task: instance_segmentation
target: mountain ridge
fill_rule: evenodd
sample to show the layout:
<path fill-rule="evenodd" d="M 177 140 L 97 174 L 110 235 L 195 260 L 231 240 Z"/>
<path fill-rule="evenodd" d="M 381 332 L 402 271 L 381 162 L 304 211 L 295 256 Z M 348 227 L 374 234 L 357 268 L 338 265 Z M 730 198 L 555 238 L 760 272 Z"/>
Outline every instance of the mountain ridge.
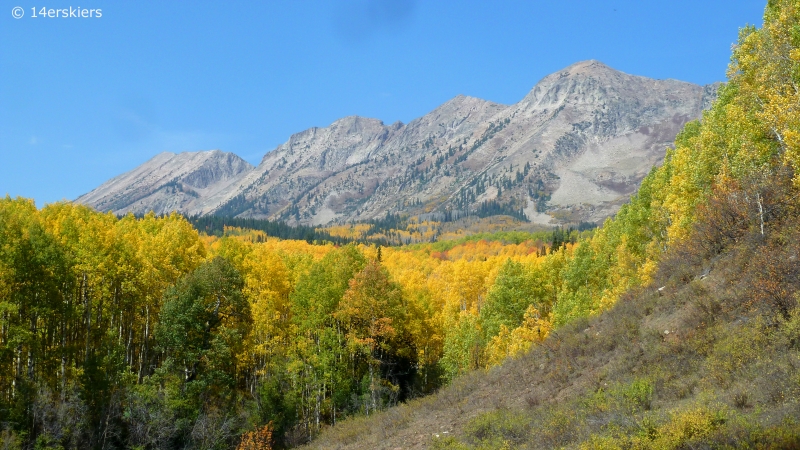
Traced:
<path fill-rule="evenodd" d="M 164 186 L 181 180 L 177 169 L 169 167 L 166 174 L 152 173 L 165 170 L 148 162 L 130 172 L 116 177 L 75 200 L 101 210 L 166 213 L 176 210 L 187 215 L 225 215 L 280 220 L 311 225 L 374 219 L 389 213 L 419 214 L 450 211 L 469 213 L 490 200 L 510 210 L 522 210 L 530 220 L 544 224 L 583 220 L 598 222 L 613 214 L 632 193 L 645 174 L 663 159 L 663 152 L 686 121 L 696 119 L 714 96 L 717 85 L 701 86 L 675 80 L 657 80 L 621 73 L 599 61 L 580 61 L 541 79 L 517 104 L 505 105 L 465 95 L 456 96 L 426 114 L 405 124 L 397 122 L 387 126 L 382 120 L 352 115 L 337 120 L 326 127 L 313 127 L 291 135 L 285 143 L 266 153 L 257 167 L 247 167 L 236 161 L 215 159 L 221 166 L 218 179 L 212 176 L 211 187 L 178 194 L 179 199 L 170 199 Z M 172 164 L 193 158 L 184 155 Z"/>

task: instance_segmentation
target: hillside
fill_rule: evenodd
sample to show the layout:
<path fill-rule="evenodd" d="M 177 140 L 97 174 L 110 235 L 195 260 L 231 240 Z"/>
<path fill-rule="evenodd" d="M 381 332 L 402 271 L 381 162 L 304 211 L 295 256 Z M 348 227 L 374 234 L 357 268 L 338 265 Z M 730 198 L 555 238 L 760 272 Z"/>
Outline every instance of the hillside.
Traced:
<path fill-rule="evenodd" d="M 324 431 L 308 448 L 343 449 L 381 449 L 620 448 L 798 448 L 800 444 L 800 312 L 796 300 L 800 287 L 800 241 L 798 191 L 787 178 L 769 180 L 783 187 L 765 238 L 760 235 L 760 224 L 753 219 L 732 229 L 735 239 L 720 234 L 719 214 L 734 205 L 719 197 L 696 224 L 689 240 L 701 245 L 674 248 L 662 258 L 659 271 L 650 284 L 625 294 L 611 309 L 595 316 L 579 318 L 551 333 L 549 337 L 519 358 L 509 358 L 500 367 L 468 373 L 434 395 L 403 404 L 371 417 L 348 420 Z"/>
<path fill-rule="evenodd" d="M 674 80 L 656 80 L 621 73 L 597 61 L 582 61 L 544 78 L 520 102 L 509 106 L 460 95 L 410 123 L 386 125 L 379 120 L 353 116 L 343 118 L 324 128 L 314 128 L 292 135 L 288 141 L 265 155 L 258 167 L 231 166 L 231 160 L 220 160 L 222 178 L 201 189 L 184 180 L 176 168 L 178 160 L 186 160 L 183 172 L 193 172 L 196 158 L 187 153 L 174 157 L 169 165 L 156 164 L 162 155 L 129 173 L 116 178 L 76 200 L 102 211 L 145 213 L 152 210 L 161 215 L 175 210 L 188 215 L 214 215 L 272 219 L 311 225 L 380 219 L 388 213 L 438 217 L 446 213 L 457 216 L 468 214 L 489 203 L 500 212 L 523 212 L 532 221 L 543 224 L 586 221 L 599 222 L 615 213 L 632 194 L 648 171 L 663 160 L 663 152 L 686 122 L 697 118 L 715 97 L 718 84 L 702 87 Z M 175 190 L 176 183 L 191 188 L 187 191 Z"/>
<path fill-rule="evenodd" d="M 689 123 L 680 134 L 662 166 L 648 174 L 636 195 L 594 235 L 568 252 L 553 305 L 555 330 L 524 355 L 488 371 L 468 372 L 435 395 L 365 418 L 354 419 L 326 430 L 313 444 L 323 448 L 784 448 L 800 447 L 798 364 L 800 360 L 798 341 L 800 274 L 800 205 L 797 200 L 800 186 L 800 145 L 797 76 L 800 71 L 799 2 L 787 0 L 768 2 L 763 29 L 742 28 L 720 98 L 699 122 Z M 527 328 L 524 322 L 506 337 L 500 334 L 488 341 L 466 339 L 463 349 L 480 341 L 484 352 L 505 341 L 508 349 Z M 532 328 L 547 335 L 547 328 Z"/>

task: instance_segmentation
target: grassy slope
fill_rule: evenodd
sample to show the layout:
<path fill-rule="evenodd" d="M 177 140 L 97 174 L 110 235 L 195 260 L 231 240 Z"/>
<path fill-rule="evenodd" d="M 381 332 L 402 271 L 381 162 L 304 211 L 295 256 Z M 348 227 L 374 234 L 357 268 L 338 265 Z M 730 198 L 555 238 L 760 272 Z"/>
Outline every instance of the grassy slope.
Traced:
<path fill-rule="evenodd" d="M 767 279 L 776 280 L 761 269 L 772 261 L 797 259 L 800 237 L 797 227 L 789 223 L 776 230 L 768 240 L 745 239 L 717 254 L 683 248 L 669 254 L 653 284 L 629 294 L 606 313 L 567 324 L 526 355 L 487 372 L 476 372 L 461 378 L 434 396 L 416 400 L 371 417 L 351 419 L 325 431 L 313 444 L 313 448 L 552 448 L 556 447 L 633 448 L 703 448 L 711 446 L 800 448 L 800 319 L 797 308 L 786 319 L 771 302 L 755 302 L 751 292 Z M 790 274 L 780 279 L 782 289 L 796 293 L 800 280 Z M 775 247 L 789 237 L 795 242 Z M 753 264 L 753 254 L 759 253 L 759 264 Z"/>

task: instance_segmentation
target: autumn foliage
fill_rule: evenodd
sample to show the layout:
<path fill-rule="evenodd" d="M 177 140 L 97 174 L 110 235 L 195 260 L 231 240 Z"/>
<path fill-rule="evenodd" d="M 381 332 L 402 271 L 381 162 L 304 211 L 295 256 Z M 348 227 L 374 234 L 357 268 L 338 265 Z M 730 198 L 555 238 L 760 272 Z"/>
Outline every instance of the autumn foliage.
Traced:
<path fill-rule="evenodd" d="M 273 441 L 272 436 L 273 431 L 271 422 L 255 430 L 243 433 L 241 441 L 237 447 L 237 450 L 271 450 Z"/>
<path fill-rule="evenodd" d="M 749 306 L 764 307 L 788 321 L 797 305 L 798 190 L 800 186 L 800 33 L 800 4 L 791 0 L 770 1 L 762 29 L 742 28 L 725 84 L 712 108 L 681 132 L 661 167 L 652 170 L 628 204 L 591 236 L 559 230 L 550 236 L 505 234 L 399 247 L 312 245 L 306 241 L 278 240 L 258 231 L 227 229 L 224 237 L 202 236 L 181 216 L 116 217 L 64 202 L 37 209 L 31 200 L 0 198 L 0 425 L 4 442 L 47 448 L 185 448 L 271 448 L 304 443 L 347 416 L 371 415 L 407 399 L 433 392 L 455 378 L 520 355 L 560 327 L 612 308 L 627 291 L 647 284 L 666 269 L 684 272 L 684 280 L 696 277 L 687 261 L 710 259 L 732 248 L 747 256 L 740 282 Z M 401 242 L 424 241 L 435 236 L 435 223 L 413 221 L 392 239 Z M 330 234 L 351 238 L 368 232 L 366 225 L 329 228 Z"/>
<path fill-rule="evenodd" d="M 230 446 L 239 434 L 271 421 L 273 444 L 282 446 L 306 442 L 326 425 L 356 414 L 370 415 L 411 397 L 430 393 L 463 372 L 496 364 L 521 353 L 548 333 L 560 264 L 573 247 L 568 243 L 548 251 L 541 237 L 521 235 L 406 247 L 312 245 L 304 241 L 277 240 L 257 231 L 229 229 L 223 238 L 201 236 L 180 216 L 115 217 L 63 202 L 37 209 L 29 200 L 7 198 L 0 203 L 0 419 L 14 436 L 72 446 Z M 84 411 L 55 417 L 48 411 Z"/>

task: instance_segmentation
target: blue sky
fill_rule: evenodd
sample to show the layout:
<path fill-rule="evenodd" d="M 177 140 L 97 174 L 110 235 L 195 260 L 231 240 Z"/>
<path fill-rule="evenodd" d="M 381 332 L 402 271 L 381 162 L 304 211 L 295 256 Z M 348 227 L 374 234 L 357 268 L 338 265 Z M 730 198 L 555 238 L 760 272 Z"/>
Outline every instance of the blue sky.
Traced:
<path fill-rule="evenodd" d="M 349 0 L 345 1 L 204 1 L 0 0 L 0 194 L 33 198 L 40 204 L 77 197 L 110 178 L 135 167 L 158 153 L 219 149 L 236 153 L 253 164 L 292 134 L 314 126 L 327 126 L 336 119 L 353 114 L 381 119 L 386 123 L 413 120 L 460 93 L 506 104 L 518 102 L 542 77 L 578 61 L 594 58 L 624 72 L 656 78 L 671 78 L 702 84 L 724 80 L 731 47 L 742 25 L 760 25 L 765 1 L 536 0 L 520 1 Z M 101 9 L 102 18 L 31 17 L 42 9 Z M 16 20 L 11 12 L 20 6 L 25 16 Z"/>

